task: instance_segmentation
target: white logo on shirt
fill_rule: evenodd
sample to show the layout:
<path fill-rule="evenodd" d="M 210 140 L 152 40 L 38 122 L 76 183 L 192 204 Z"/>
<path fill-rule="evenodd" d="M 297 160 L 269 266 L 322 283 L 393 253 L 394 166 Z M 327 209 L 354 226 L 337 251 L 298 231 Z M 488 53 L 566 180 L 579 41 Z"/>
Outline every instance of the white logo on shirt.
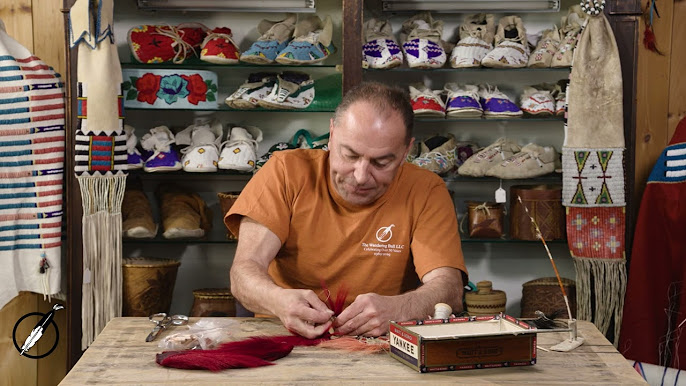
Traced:
<path fill-rule="evenodd" d="M 389 225 L 391 226 L 386 227 L 382 227 L 377 230 L 376 235 L 376 239 L 380 242 L 388 242 L 392 237 L 392 232 L 391 228 L 394 227 L 394 224 Z"/>

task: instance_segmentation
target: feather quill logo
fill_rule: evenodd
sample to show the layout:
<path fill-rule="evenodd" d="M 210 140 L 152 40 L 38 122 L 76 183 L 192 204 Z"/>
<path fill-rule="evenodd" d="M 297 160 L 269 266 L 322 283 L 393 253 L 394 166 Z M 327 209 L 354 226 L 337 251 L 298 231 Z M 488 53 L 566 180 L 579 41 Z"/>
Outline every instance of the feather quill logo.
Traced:
<path fill-rule="evenodd" d="M 39 312 L 35 312 L 29 313 L 21 317 L 16 323 L 13 330 L 13 338 L 14 346 L 21 355 L 33 359 L 39 359 L 45 357 L 53 352 L 56 347 L 59 340 L 59 331 L 56 324 L 53 319 L 55 312 L 66 307 L 56 303 L 49 312 L 44 314 Z M 31 355 L 28 352 L 43 336 L 50 325 L 54 326 L 55 332 L 55 341 L 52 347 L 45 353 L 38 355 Z M 32 330 L 28 337 L 24 341 L 23 345 L 20 348 L 16 338 L 18 326 L 27 318 L 36 315 L 40 315 L 42 317 Z"/>
<path fill-rule="evenodd" d="M 389 242 L 392 237 L 392 228 L 396 225 L 392 224 L 390 226 L 384 227 L 379 228 L 379 229 L 376 233 L 376 237 L 379 242 Z"/>

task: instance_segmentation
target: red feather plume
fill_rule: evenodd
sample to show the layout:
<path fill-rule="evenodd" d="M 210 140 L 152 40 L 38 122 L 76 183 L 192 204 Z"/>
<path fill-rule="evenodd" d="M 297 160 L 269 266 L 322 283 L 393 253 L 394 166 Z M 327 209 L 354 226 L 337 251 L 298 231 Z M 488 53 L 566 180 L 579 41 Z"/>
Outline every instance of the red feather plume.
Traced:
<path fill-rule="evenodd" d="M 649 50 L 657 53 L 664 56 L 664 54 L 657 47 L 657 42 L 656 37 L 650 25 L 646 24 L 643 41 L 644 47 Z"/>
<path fill-rule="evenodd" d="M 330 333 L 326 333 L 319 338 L 311 339 L 296 335 L 292 335 L 268 337 L 255 337 L 240 341 L 228 342 L 221 345 L 216 349 L 210 350 L 198 350 L 168 351 L 157 354 L 156 361 L 160 366 L 184 369 L 204 369 L 214 371 L 233 368 L 248 368 L 273 365 L 273 361 L 284 357 L 290 353 L 295 346 L 314 346 L 331 339 Z M 324 281 L 322 281 L 322 287 L 329 295 L 326 301 L 330 309 L 334 310 L 334 315 L 340 314 L 343 310 L 348 291 L 343 288 L 339 290 L 334 301 Z"/>
<path fill-rule="evenodd" d="M 334 316 L 338 315 L 343 311 L 348 292 L 349 292 L 347 288 L 343 286 L 337 291 L 335 302 L 332 298 L 331 293 L 328 288 L 324 280 L 321 280 L 321 286 L 329 295 L 326 300 L 327 306 L 334 312 Z"/>

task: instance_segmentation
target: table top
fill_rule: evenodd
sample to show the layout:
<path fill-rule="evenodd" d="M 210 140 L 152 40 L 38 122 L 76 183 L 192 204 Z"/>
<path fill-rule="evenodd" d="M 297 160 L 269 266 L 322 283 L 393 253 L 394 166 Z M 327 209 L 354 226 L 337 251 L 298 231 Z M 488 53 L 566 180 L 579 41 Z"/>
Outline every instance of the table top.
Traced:
<path fill-rule="evenodd" d="M 155 361 L 155 354 L 163 351 L 157 344 L 165 335 L 180 332 L 183 327 L 177 327 L 163 331 L 157 341 L 147 343 L 145 339 L 152 327 L 147 318 L 121 317 L 111 321 L 59 385 L 112 384 L 218 385 L 232 383 L 337 383 L 362 383 L 385 384 L 404 382 L 516 384 L 533 383 L 546 384 L 646 384 L 630 364 L 596 328 L 591 322 L 578 321 L 578 334 L 585 339 L 584 344 L 570 352 L 538 351 L 536 364 L 531 366 L 420 373 L 404 365 L 386 353 L 368 354 L 315 347 L 297 347 L 286 357 L 275 361 L 276 365 L 249 369 L 232 369 L 216 372 L 201 370 L 185 370 L 161 367 Z M 255 318 L 229 318 L 235 321 L 230 331 L 233 340 L 256 336 L 289 334 L 277 319 Z M 546 349 L 568 338 L 568 332 L 538 333 L 538 346 Z M 191 318 L 192 323 L 199 318 Z"/>

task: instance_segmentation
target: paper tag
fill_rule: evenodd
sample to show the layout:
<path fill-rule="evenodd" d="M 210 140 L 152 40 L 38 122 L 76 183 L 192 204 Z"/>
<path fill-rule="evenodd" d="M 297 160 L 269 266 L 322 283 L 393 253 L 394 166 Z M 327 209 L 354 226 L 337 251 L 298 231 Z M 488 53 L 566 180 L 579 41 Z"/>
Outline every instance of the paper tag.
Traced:
<path fill-rule="evenodd" d="M 91 270 L 87 268 L 86 268 L 83 273 L 83 284 L 89 284 L 91 281 Z"/>
<path fill-rule="evenodd" d="M 506 191 L 501 187 L 495 191 L 495 201 L 498 203 L 505 203 L 506 201 Z"/>

